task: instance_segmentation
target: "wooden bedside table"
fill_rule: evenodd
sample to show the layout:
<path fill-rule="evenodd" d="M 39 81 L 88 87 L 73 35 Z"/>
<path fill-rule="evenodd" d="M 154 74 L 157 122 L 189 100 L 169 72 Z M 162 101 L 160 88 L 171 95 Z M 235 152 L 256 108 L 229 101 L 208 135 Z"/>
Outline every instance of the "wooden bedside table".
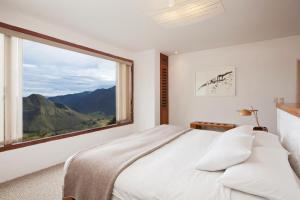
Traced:
<path fill-rule="evenodd" d="M 237 126 L 234 124 L 221 123 L 209 122 L 204 122 L 199 121 L 195 122 L 192 122 L 190 125 L 191 128 L 197 129 L 208 130 L 212 130 L 222 132 L 235 128 Z"/>

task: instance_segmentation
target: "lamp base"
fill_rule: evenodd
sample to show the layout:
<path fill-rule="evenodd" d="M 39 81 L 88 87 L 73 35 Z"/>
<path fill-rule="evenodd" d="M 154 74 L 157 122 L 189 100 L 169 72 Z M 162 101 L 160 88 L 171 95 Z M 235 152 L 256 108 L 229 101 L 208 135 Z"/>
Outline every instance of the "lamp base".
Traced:
<path fill-rule="evenodd" d="M 268 128 L 267 127 L 263 127 L 259 126 L 258 127 L 254 127 L 253 130 L 254 131 L 261 131 L 268 132 Z"/>

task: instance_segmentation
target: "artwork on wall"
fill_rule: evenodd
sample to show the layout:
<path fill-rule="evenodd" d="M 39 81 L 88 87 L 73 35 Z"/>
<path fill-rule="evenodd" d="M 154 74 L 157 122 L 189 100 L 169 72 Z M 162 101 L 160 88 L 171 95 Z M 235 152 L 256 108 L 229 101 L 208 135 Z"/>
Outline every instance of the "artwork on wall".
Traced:
<path fill-rule="evenodd" d="M 214 68 L 208 69 L 198 72 L 196 72 L 196 96 L 235 96 L 235 68 L 233 67 L 224 67 L 222 68 Z"/>

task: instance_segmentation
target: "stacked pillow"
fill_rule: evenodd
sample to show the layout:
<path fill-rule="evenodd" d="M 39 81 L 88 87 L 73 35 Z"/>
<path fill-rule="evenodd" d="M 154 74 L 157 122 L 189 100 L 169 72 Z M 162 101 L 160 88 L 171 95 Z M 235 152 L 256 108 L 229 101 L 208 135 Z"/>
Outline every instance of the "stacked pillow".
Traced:
<path fill-rule="evenodd" d="M 244 129 L 246 127 L 241 127 L 243 128 L 238 128 L 228 131 L 217 138 L 209 148 L 208 152 L 205 154 L 197 164 L 196 169 L 208 171 L 214 171 L 223 170 L 231 166 L 235 165 L 244 161 L 249 158 L 251 154 L 252 146 L 253 146 L 254 136 L 246 133 Z"/>
<path fill-rule="evenodd" d="M 295 175 L 288 162 L 288 153 L 280 144 L 278 136 L 273 134 L 256 131 L 253 131 L 253 126 L 243 126 L 229 130 L 217 138 L 216 140 L 210 147 L 206 154 L 201 158 L 195 169 L 210 171 L 226 170 L 222 176 L 218 180 L 218 182 L 227 187 L 244 192 L 273 200 L 293 200 L 300 199 L 300 188 L 299 183 Z"/>
<path fill-rule="evenodd" d="M 267 147 L 260 146 L 262 147 L 254 147 L 252 154 L 247 161 L 229 168 L 225 172 L 218 180 L 218 182 L 227 187 L 254 195 L 259 196 L 272 200 L 293 200 L 300 199 L 300 189 L 299 184 L 295 175 L 289 164 L 288 159 L 288 152 L 281 148 Z"/>
<path fill-rule="evenodd" d="M 284 149 L 280 143 L 279 138 L 277 135 L 271 133 L 267 133 L 259 131 L 253 131 L 253 133 L 255 136 L 255 138 L 253 146 L 255 147 L 259 146 L 268 147 L 272 147 L 281 149 L 285 150 Z"/>

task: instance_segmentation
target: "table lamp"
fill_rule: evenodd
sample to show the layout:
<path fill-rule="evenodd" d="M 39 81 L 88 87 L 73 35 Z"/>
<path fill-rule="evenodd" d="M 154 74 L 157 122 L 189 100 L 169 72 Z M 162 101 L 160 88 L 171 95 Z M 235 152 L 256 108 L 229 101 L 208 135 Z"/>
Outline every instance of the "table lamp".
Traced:
<path fill-rule="evenodd" d="M 249 116 L 254 115 L 255 117 L 255 121 L 256 119 L 257 126 L 252 129 L 255 131 L 263 131 L 268 132 L 268 131 L 267 127 L 264 127 L 260 126 L 258 116 L 258 111 L 257 109 L 253 109 L 253 107 L 250 108 L 252 109 L 242 109 L 238 111 L 241 117 L 242 116 Z"/>

